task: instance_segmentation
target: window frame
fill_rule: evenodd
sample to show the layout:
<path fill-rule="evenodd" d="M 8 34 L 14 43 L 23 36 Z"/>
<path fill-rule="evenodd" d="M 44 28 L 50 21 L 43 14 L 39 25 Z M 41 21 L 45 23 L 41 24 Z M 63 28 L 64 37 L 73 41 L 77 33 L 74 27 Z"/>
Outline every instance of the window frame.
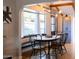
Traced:
<path fill-rule="evenodd" d="M 53 15 L 51 18 L 51 30 L 53 33 L 52 29 L 52 25 L 54 26 L 54 31 L 56 31 L 56 21 L 54 16 Z M 53 17 L 54 19 L 54 24 L 52 24 L 52 18 Z"/>
<path fill-rule="evenodd" d="M 37 20 L 37 26 L 39 26 L 35 28 L 37 31 L 37 33 L 41 33 L 40 24 L 40 16 L 38 15 L 42 15 L 40 14 L 44 15 L 44 34 L 45 32 L 45 14 L 36 12 L 29 11 L 27 10 L 23 10 L 23 12 L 34 13 L 32 14 L 37 14 L 37 18 L 36 16 Z M 24 35 L 23 32 L 24 30 L 24 19 L 21 19 L 23 21 L 21 22 L 22 26 L 21 28 L 23 28 L 23 30 L 21 30 L 22 32 L 21 31 L 21 36 L 24 36 L 25 34 Z M 30 34 L 26 34 L 27 35 L 28 35 Z M 22 17 L 23 18 L 23 14 Z M 39 22 L 39 23 L 38 24 L 38 22 Z M 35 26 L 35 25 L 34 24 L 34 26 Z M 33 34 L 34 34 L 34 33 L 33 32 Z M 22 23 L 22 22 L 23 22 L 23 23 Z"/>
<path fill-rule="evenodd" d="M 45 18 L 45 14 L 39 13 L 39 18 L 40 19 L 40 15 L 44 15 L 44 27 L 43 30 L 44 28 L 44 34 L 45 32 L 45 22 L 46 24 Z M 41 33 L 41 26 L 39 26 L 40 28 L 40 32 L 42 35 L 43 33 Z M 39 20 L 39 21 L 41 25 L 41 21 Z"/>

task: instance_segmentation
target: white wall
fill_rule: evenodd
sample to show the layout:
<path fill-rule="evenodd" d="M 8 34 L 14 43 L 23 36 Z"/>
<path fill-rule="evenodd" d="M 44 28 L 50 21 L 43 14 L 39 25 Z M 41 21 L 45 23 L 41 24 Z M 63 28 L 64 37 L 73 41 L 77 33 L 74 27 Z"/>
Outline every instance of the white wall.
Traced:
<path fill-rule="evenodd" d="M 57 32 L 60 32 L 58 33 L 62 32 L 62 19 L 63 21 L 62 17 L 63 19 L 62 15 L 58 15 L 57 18 Z"/>
<path fill-rule="evenodd" d="M 50 13 L 46 13 L 46 34 L 49 36 L 51 36 L 51 20 Z"/>
<path fill-rule="evenodd" d="M 19 29 L 18 22 L 18 14 L 20 14 L 16 11 L 19 9 L 16 9 L 16 0 L 3 0 L 3 7 L 8 6 L 11 8 L 12 16 L 11 20 L 12 18 L 12 23 L 9 24 L 5 23 L 7 24 L 3 24 L 3 35 L 7 37 L 3 39 L 4 43 L 4 47 L 3 45 L 4 49 L 3 47 L 4 52 L 4 56 L 8 55 L 9 56 L 13 56 L 14 59 L 20 59 L 18 57 L 20 54 L 19 49 L 20 51 L 20 45 L 18 35 L 18 27 Z"/>

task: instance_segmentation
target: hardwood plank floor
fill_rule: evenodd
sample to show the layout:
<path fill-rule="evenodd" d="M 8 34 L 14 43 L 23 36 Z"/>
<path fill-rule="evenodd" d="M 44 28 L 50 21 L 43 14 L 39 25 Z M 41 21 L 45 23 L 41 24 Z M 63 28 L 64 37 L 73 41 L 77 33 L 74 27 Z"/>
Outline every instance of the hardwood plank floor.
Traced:
<path fill-rule="evenodd" d="M 66 44 L 67 53 L 62 56 L 59 56 L 59 59 L 75 59 L 75 55 L 74 52 L 75 48 L 74 50 L 72 44 Z"/>
<path fill-rule="evenodd" d="M 74 50 L 72 46 L 72 44 L 66 44 L 67 53 L 66 53 L 63 55 L 62 56 L 58 55 L 58 59 L 75 59 Z M 31 51 L 26 51 L 28 52 L 23 52 L 22 55 L 22 59 L 31 59 L 30 58 L 31 54 Z M 39 55 L 38 57 L 34 56 L 31 58 L 32 59 L 39 59 Z M 45 57 L 45 56 L 41 58 L 43 59 L 48 59 Z M 52 57 L 51 59 L 56 59 Z"/>

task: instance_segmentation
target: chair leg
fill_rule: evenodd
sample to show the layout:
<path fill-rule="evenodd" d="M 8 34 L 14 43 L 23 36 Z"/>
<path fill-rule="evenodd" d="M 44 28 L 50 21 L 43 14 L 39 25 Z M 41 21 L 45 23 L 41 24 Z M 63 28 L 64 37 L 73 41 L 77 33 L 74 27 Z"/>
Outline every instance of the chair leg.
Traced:
<path fill-rule="evenodd" d="M 61 45 L 61 57 L 63 54 L 63 49 Z"/>
<path fill-rule="evenodd" d="M 67 50 L 64 44 L 63 48 L 64 47 L 65 52 L 67 52 Z"/>
<path fill-rule="evenodd" d="M 36 53 L 36 50 L 34 50 L 36 49 L 32 50 L 32 57 L 34 55 L 35 57 Z"/>
<path fill-rule="evenodd" d="M 67 50 L 65 46 L 61 46 L 61 52 L 60 50 L 61 54 L 61 57 L 64 53 L 64 49 L 66 53 L 67 51 Z"/>
<path fill-rule="evenodd" d="M 31 56 L 35 55 L 34 54 L 34 51 L 33 50 Z"/>
<path fill-rule="evenodd" d="M 46 52 L 44 48 L 43 50 L 45 53 L 46 56 Z"/>
<path fill-rule="evenodd" d="M 34 52 L 32 49 L 31 55 L 29 59 L 31 59 L 32 56 Z"/>
<path fill-rule="evenodd" d="M 42 52 L 43 50 L 45 54 L 40 57 L 42 57 L 46 55 L 46 53 L 45 49 L 41 49 Z"/>
<path fill-rule="evenodd" d="M 63 49 L 62 46 L 59 46 L 59 52 L 61 55 L 62 57 L 63 53 Z"/>
<path fill-rule="evenodd" d="M 57 52 L 55 48 L 55 58 L 57 59 Z"/>

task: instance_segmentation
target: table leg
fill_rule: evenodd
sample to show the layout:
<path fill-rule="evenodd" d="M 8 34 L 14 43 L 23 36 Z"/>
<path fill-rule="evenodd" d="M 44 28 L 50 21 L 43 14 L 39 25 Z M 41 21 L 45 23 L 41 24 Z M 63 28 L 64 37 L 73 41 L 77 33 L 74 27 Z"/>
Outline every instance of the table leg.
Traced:
<path fill-rule="evenodd" d="M 41 59 L 41 42 L 39 42 L 40 44 L 40 59 Z"/>
<path fill-rule="evenodd" d="M 50 59 L 50 42 L 48 42 L 48 59 Z"/>

